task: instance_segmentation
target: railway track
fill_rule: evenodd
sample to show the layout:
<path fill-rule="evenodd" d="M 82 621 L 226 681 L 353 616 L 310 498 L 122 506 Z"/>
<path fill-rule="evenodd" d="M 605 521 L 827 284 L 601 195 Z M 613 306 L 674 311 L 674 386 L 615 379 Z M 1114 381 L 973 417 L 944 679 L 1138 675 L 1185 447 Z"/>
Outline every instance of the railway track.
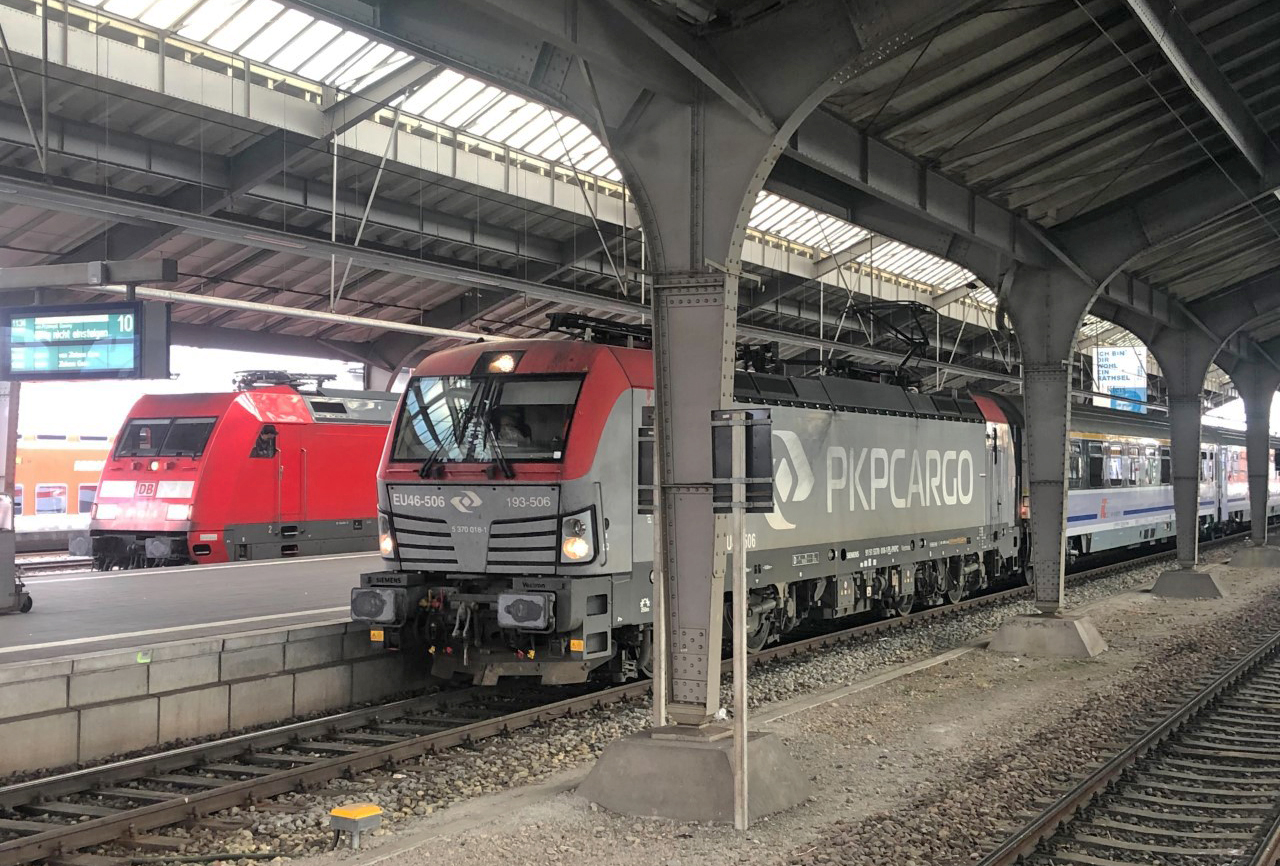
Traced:
<path fill-rule="evenodd" d="M 1158 721 L 1134 741 L 1061 796 L 980 862 L 980 866 L 1008 866 L 1020 862 L 1041 866 L 1114 866 L 1131 863 L 1216 864 L 1223 866 L 1270 866 L 1280 856 L 1280 636 L 1277 632 Z"/>
<path fill-rule="evenodd" d="M 39 554 L 18 554 L 16 560 L 19 576 L 29 576 L 39 574 L 85 570 L 91 567 L 93 562 L 92 557 L 81 557 L 61 555 Z"/>
<path fill-rule="evenodd" d="M 555 687 L 555 699 L 548 703 L 547 690 L 528 687 L 506 689 L 472 688 L 449 691 L 305 721 L 0 787 L 0 866 L 12 866 L 51 858 L 65 860 L 76 851 L 121 839 L 148 840 L 147 833 L 237 806 L 246 806 L 289 791 L 311 789 L 338 777 L 409 761 L 443 749 L 593 709 L 647 697 L 650 683 L 640 681 L 617 686 Z M 753 665 L 818 649 L 1028 596 L 1029 587 L 1015 587 L 942 607 L 926 609 L 901 618 L 875 621 L 766 648 L 751 657 Z M 1171 557 L 1163 552 L 1073 575 L 1071 582 L 1080 582 Z M 96 857 L 89 866 L 103 866 L 107 861 Z"/>

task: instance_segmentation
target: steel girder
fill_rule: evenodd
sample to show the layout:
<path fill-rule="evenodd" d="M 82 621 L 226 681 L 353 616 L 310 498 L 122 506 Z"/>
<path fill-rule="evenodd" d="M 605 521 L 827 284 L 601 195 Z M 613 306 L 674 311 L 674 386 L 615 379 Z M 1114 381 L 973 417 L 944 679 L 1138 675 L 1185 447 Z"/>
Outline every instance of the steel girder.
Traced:
<path fill-rule="evenodd" d="M 1173 4 L 1169 4 L 1162 10 L 1151 0 L 1124 0 L 1130 10 L 1143 26 L 1201 105 L 1206 109 L 1260 176 L 1274 174 L 1280 153 L 1246 103 Z"/>

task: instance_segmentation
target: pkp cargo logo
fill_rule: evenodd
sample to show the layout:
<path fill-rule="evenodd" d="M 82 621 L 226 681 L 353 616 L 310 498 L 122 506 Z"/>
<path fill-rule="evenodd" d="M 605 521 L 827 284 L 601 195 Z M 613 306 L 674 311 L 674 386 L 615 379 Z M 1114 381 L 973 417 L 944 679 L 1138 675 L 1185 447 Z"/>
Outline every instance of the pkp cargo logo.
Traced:
<path fill-rule="evenodd" d="M 472 513 L 472 509 L 481 505 L 482 501 L 474 491 L 466 490 L 460 494 L 451 498 L 450 503 L 459 511 L 465 513 Z"/>
<path fill-rule="evenodd" d="M 783 455 L 775 457 L 774 477 L 775 499 L 774 510 L 765 516 L 769 524 L 775 530 L 795 529 L 795 524 L 786 519 L 779 508 L 782 503 L 801 502 L 808 498 L 814 486 L 814 478 L 811 466 L 799 438 L 795 432 L 774 430 L 771 434 L 783 445 Z"/>

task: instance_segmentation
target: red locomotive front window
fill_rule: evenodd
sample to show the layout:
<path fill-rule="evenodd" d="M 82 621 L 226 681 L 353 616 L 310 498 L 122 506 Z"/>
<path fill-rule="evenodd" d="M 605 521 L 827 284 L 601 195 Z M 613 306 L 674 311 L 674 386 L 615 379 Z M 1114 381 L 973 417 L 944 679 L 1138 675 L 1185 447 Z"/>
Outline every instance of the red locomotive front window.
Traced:
<path fill-rule="evenodd" d="M 213 418 L 168 418 L 164 419 L 134 419 L 129 421 L 121 435 L 115 454 L 116 458 L 125 457 L 177 456 L 199 457 L 203 452 L 217 419 Z"/>
<path fill-rule="evenodd" d="M 581 377 L 542 377 L 520 376 L 488 377 L 448 376 L 416 378 L 409 383 L 397 430 L 392 459 L 400 461 L 463 462 L 522 461 L 554 462 L 563 460 L 569 425 L 582 383 Z"/>

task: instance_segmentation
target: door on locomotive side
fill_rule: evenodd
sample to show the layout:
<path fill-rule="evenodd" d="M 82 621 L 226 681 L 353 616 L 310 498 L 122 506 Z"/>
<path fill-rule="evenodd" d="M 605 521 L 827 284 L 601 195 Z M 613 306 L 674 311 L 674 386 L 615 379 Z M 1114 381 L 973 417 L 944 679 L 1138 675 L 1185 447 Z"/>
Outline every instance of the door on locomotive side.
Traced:
<path fill-rule="evenodd" d="M 281 524 L 295 524 L 304 519 L 304 501 L 305 450 L 301 447 L 299 426 L 283 424 L 279 426 L 277 461 L 277 487 L 278 519 Z"/>

